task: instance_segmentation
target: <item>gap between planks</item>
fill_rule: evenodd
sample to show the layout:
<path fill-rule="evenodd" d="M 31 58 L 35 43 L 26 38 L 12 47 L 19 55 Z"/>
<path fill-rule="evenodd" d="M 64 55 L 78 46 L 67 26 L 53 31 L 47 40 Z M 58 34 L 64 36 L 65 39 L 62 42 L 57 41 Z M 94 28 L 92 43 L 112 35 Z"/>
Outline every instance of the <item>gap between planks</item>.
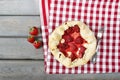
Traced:
<path fill-rule="evenodd" d="M 27 34 L 26 36 L 13 36 L 9 35 L 11 36 L 0 36 L 0 38 L 28 38 Z M 41 34 L 40 36 L 34 37 L 37 38 L 42 38 Z"/>
<path fill-rule="evenodd" d="M 14 59 L 8 58 L 0 58 L 0 61 L 8 61 L 6 60 L 13 61 L 44 61 L 44 59 L 35 59 L 27 58 L 23 59 L 15 58 Z"/>
<path fill-rule="evenodd" d="M 0 14 L 0 16 L 27 16 L 25 17 L 30 16 L 41 16 L 39 15 L 38 15 L 34 14 L 36 15 L 32 14 Z"/>

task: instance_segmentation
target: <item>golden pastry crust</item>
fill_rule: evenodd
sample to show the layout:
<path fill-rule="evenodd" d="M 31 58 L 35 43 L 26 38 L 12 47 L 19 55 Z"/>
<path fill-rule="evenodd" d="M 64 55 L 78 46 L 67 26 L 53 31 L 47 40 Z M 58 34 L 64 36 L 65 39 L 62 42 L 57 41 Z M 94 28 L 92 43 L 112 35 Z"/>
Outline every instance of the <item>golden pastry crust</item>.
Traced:
<path fill-rule="evenodd" d="M 95 53 L 96 45 L 96 39 L 93 33 L 89 28 L 89 27 L 82 22 L 80 21 L 70 21 L 66 22 L 61 25 L 54 30 L 49 37 L 49 43 L 48 41 L 49 48 L 54 57 L 62 64 L 67 67 L 70 68 L 86 64 L 92 57 Z M 83 38 L 88 42 L 84 44 L 84 46 L 86 49 L 84 54 L 82 58 L 78 58 L 73 61 L 71 61 L 71 59 L 67 57 L 65 57 L 63 53 L 59 51 L 58 47 L 57 49 L 57 44 L 58 46 L 60 39 L 61 41 L 62 35 L 63 35 L 65 30 L 72 26 L 76 25 L 76 24 L 78 25 L 80 29 L 80 33 Z"/>

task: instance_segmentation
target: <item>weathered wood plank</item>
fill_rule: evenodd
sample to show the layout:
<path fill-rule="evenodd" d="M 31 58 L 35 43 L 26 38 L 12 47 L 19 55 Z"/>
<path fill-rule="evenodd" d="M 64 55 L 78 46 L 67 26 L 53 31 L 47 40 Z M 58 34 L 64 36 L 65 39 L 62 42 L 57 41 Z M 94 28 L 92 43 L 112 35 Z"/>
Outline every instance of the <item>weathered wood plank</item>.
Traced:
<path fill-rule="evenodd" d="M 39 15 L 39 3 L 38 5 L 39 1 L 40 0 L 0 0 L 0 15 Z"/>
<path fill-rule="evenodd" d="M 44 69 L 44 65 L 43 61 L 0 61 L 0 80 L 118 80 L 120 75 L 120 73 L 104 74 L 74 74 L 76 75 L 70 74 L 52 74 L 54 75 L 45 74 Z"/>
<path fill-rule="evenodd" d="M 0 16 L 0 36 L 6 35 L 7 36 L 12 36 L 10 35 L 14 36 L 12 35 L 17 36 L 26 36 L 30 34 L 28 34 L 29 32 L 29 28 L 32 26 L 39 26 L 40 28 L 40 17 L 38 16 Z"/>
<path fill-rule="evenodd" d="M 41 80 L 41 77 L 44 76 L 43 69 L 44 69 L 43 66 L 43 62 L 33 61 L 0 61 L 0 80 Z"/>
<path fill-rule="evenodd" d="M 4 59 L 43 59 L 43 51 L 42 47 L 39 49 L 35 49 L 31 43 L 27 42 L 27 39 L 25 38 L 10 38 L 12 39 L 6 38 L 1 38 L 0 41 L 0 60 L 1 58 Z M 39 40 L 41 40 L 40 38 Z"/>
<path fill-rule="evenodd" d="M 40 20 L 39 16 L 0 16 L 0 58 L 14 58 L 23 59 L 28 58 L 39 59 L 43 59 L 43 52 L 42 48 L 36 50 L 32 45 L 33 44 L 28 43 L 27 41 L 27 37 L 29 34 L 29 29 L 30 27 L 36 25 L 34 26 L 39 26 L 40 28 Z M 10 35 L 12 38 L 9 37 Z M 42 34 L 38 35 L 41 36 L 41 35 Z M 40 40 L 42 39 L 40 38 L 39 38 Z M 5 38 L 8 37 L 10 38 Z M 15 37 L 17 38 L 14 38 Z"/>

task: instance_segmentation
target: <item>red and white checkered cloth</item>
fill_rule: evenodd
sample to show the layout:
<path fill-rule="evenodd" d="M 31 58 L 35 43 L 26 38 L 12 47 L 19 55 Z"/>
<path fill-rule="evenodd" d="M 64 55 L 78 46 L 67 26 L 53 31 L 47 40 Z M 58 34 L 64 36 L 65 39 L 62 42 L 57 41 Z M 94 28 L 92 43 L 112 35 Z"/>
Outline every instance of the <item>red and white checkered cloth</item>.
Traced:
<path fill-rule="evenodd" d="M 46 73 L 52 74 L 57 73 L 55 74 L 64 73 L 69 73 L 69 74 L 73 73 L 77 74 L 78 73 L 105 73 L 120 72 L 120 0 L 40 0 L 40 13 L 41 19 L 42 33 L 44 45 L 44 51 L 45 65 L 45 69 Z M 92 62 L 88 62 L 88 64 L 81 66 L 73 68 L 67 68 L 57 61 L 51 54 L 48 47 L 48 37 L 49 35 L 55 28 L 61 24 L 66 21 L 70 21 L 72 20 L 76 20 L 84 22 L 92 29 L 95 34 L 97 34 L 99 29 L 99 28 L 104 27 L 105 30 L 104 31 L 102 39 L 100 43 L 99 52 L 96 65 L 91 63 Z M 50 8 L 49 6 L 50 3 Z"/>

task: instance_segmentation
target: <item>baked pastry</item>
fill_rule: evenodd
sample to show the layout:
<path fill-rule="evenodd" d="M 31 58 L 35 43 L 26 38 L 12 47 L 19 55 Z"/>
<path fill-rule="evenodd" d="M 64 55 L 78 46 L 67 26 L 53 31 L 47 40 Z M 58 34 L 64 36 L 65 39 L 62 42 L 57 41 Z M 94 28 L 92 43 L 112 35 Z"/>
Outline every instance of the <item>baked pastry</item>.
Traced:
<path fill-rule="evenodd" d="M 49 37 L 49 41 L 48 42 L 49 48 L 51 52 L 55 58 L 56 59 L 62 64 L 67 67 L 70 68 L 86 64 L 92 57 L 95 53 L 96 45 L 96 39 L 93 33 L 89 28 L 87 25 L 80 21 L 69 21 L 67 22 L 66 22 L 61 25 L 54 30 Z"/>

